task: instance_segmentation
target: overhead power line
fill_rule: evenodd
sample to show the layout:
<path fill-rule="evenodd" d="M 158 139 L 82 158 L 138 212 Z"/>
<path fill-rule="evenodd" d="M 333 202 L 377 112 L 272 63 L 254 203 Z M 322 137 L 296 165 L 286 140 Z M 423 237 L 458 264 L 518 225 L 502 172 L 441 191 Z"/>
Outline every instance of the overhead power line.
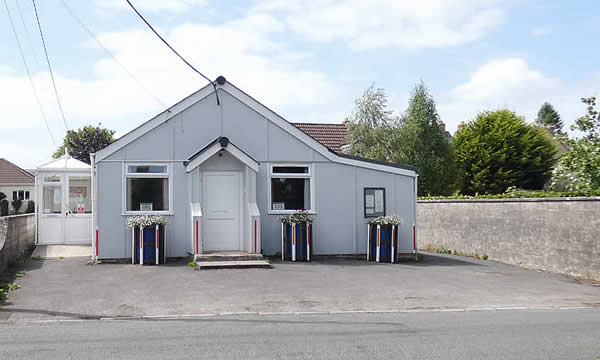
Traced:
<path fill-rule="evenodd" d="M 36 5 L 35 0 L 32 0 L 38 27 L 41 39 L 46 60 L 51 78 L 55 95 L 57 100 L 58 105 L 62 118 L 64 124 L 67 130 L 70 130 L 66 120 L 56 85 L 55 79 L 53 73 L 49 58 L 43 33 Z"/>
<path fill-rule="evenodd" d="M 140 18 L 152 31 L 169 49 L 173 52 L 189 67 L 198 74 L 209 82 L 213 87 L 215 91 L 215 95 L 217 98 L 217 104 L 220 104 L 219 100 L 216 87 L 216 83 L 203 74 L 199 71 L 192 65 L 181 55 L 156 31 L 153 27 L 134 6 L 129 0 L 125 0 L 133 10 Z"/>
<path fill-rule="evenodd" d="M 124 64 L 120 62 L 112 52 L 102 44 L 94 32 L 90 28 L 86 26 L 83 22 L 68 5 L 65 0 L 61 0 L 64 7 L 69 14 L 87 33 L 91 38 L 93 38 L 100 48 L 102 48 L 121 68 L 131 78 L 151 97 L 158 103 L 163 107 L 168 108 L 161 100 L 157 97 L 130 71 L 126 68 Z"/>
<path fill-rule="evenodd" d="M 29 67 L 25 58 L 21 44 L 17 34 L 9 8 L 6 0 L 3 0 L 7 13 L 9 20 L 18 48 L 18 49 L 28 77 L 33 90 L 34 96 L 36 101 L 38 105 L 48 133 L 52 141 L 54 146 L 56 146 L 56 142 L 54 137 L 50 129 L 47 118 L 43 109 L 37 90 L 33 81 Z"/>

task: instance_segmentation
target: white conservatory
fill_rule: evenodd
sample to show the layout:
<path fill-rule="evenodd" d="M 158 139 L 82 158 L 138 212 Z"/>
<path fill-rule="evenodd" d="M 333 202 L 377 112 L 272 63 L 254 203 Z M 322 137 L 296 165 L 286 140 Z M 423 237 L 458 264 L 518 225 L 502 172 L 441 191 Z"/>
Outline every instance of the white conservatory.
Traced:
<path fill-rule="evenodd" d="M 87 164 L 71 157 L 67 154 L 50 162 L 38 166 L 35 171 L 36 203 L 36 218 L 37 224 L 36 243 L 41 245 L 52 244 L 91 244 L 93 236 L 92 223 L 92 190 L 91 167 Z"/>

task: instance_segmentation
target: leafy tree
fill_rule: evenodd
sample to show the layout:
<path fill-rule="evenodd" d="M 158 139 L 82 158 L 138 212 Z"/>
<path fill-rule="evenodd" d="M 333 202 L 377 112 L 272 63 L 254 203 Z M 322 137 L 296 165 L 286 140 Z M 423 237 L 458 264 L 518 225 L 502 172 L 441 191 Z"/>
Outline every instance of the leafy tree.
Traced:
<path fill-rule="evenodd" d="M 524 120 L 509 110 L 499 110 L 492 112 L 484 112 L 478 115 L 476 119 L 459 128 L 453 137 L 456 150 L 459 172 L 459 185 L 461 193 L 470 195 L 477 194 L 497 194 L 504 193 L 508 187 L 513 186 L 518 188 L 530 190 L 541 189 L 550 177 L 555 160 L 556 147 L 544 136 L 541 129 L 526 124 Z"/>
<path fill-rule="evenodd" d="M 363 94 L 359 99 L 355 100 L 355 108 L 349 119 L 348 128 L 349 146 L 346 152 L 353 155 L 384 161 L 389 161 L 391 157 L 391 131 L 393 131 L 395 120 L 390 110 L 387 110 L 387 96 L 382 88 L 375 89 L 372 84 Z"/>
<path fill-rule="evenodd" d="M 35 211 L 35 204 L 34 200 L 29 200 L 27 204 L 27 209 L 26 207 L 25 213 L 34 213 Z"/>
<path fill-rule="evenodd" d="M 596 105 L 596 97 L 581 98 L 582 102 L 587 105 L 587 113 L 583 116 L 576 120 L 575 124 L 571 126 L 572 130 L 579 131 L 584 135 L 576 139 L 571 139 L 566 136 L 562 136 L 562 140 L 567 142 L 571 150 L 561 158 L 558 165 L 554 171 L 553 178 L 553 186 L 562 181 L 567 183 L 568 190 L 579 191 L 595 191 L 600 190 L 600 113 L 595 109 Z"/>
<path fill-rule="evenodd" d="M 454 192 L 457 172 L 455 155 L 451 138 L 447 134 L 437 112 L 435 101 L 422 81 L 413 89 L 408 108 L 401 120 L 399 128 L 394 134 L 392 161 L 416 166 L 419 175 L 418 182 L 418 192 L 420 196 L 429 195 L 448 195 Z"/>
<path fill-rule="evenodd" d="M 535 123 L 540 126 L 549 128 L 553 130 L 555 134 L 561 134 L 562 132 L 563 124 L 560 116 L 555 110 L 553 106 L 549 102 L 544 102 L 539 111 Z"/>
<path fill-rule="evenodd" d="M 100 127 L 100 124 L 95 127 L 91 125 L 85 126 L 76 131 L 72 130 L 68 130 L 63 141 L 63 145 L 60 146 L 53 155 L 54 158 L 58 158 L 65 154 L 65 148 L 72 157 L 85 163 L 90 164 L 89 153 L 94 153 L 104 148 L 115 140 L 113 137 L 115 131 Z"/>
<path fill-rule="evenodd" d="M 22 205 L 22 200 L 18 198 L 11 200 L 11 204 L 13 208 L 14 213 L 17 214 L 19 211 Z"/>

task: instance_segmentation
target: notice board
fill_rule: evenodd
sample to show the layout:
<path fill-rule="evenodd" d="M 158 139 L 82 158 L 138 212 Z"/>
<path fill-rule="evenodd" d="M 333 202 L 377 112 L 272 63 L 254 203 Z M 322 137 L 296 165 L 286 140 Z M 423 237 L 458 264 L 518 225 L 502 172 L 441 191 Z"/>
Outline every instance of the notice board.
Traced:
<path fill-rule="evenodd" d="M 364 190 L 364 217 L 367 218 L 372 217 L 385 216 L 386 214 L 385 188 L 379 187 L 365 187 Z"/>

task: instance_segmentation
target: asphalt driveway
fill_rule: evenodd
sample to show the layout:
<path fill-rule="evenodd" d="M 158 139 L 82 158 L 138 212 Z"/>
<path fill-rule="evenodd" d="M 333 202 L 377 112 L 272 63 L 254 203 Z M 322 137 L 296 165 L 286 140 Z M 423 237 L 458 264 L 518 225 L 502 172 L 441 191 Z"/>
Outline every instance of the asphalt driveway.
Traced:
<path fill-rule="evenodd" d="M 159 266 L 144 266 L 125 264 L 106 264 L 88 265 L 86 259 L 27 260 L 19 265 L 25 274 L 14 281 L 22 287 L 10 293 L 9 298 L 0 308 L 0 320 L 93 318 L 129 316 L 183 316 L 222 313 L 254 313 L 367 311 L 430 310 L 529 308 L 600 307 L 600 286 L 587 282 L 576 281 L 561 275 L 539 272 L 494 262 L 447 255 L 427 254 L 422 263 L 376 264 L 354 259 L 319 259 L 311 263 L 294 263 L 274 261 L 272 269 L 233 269 L 196 271 L 180 262 Z"/>

